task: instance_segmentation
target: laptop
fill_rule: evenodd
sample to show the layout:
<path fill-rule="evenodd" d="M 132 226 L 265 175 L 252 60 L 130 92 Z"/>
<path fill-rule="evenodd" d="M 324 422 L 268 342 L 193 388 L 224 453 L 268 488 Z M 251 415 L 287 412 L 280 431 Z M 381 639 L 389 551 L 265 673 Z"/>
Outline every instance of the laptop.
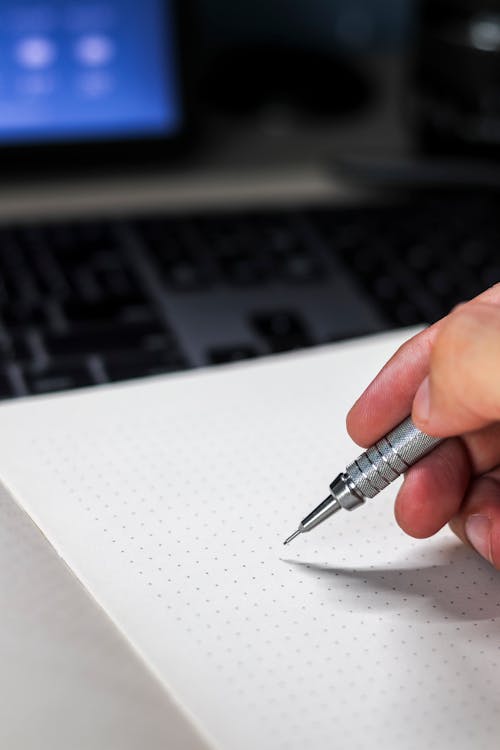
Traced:
<path fill-rule="evenodd" d="M 284 124 L 272 113 L 260 139 L 252 132 L 259 118 L 235 126 L 232 133 L 215 117 L 207 130 L 219 134 L 205 150 L 185 151 L 193 137 L 193 15 L 185 2 L 166 0 L 80 2 L 52 0 L 37 4 L 6 0 L 0 3 L 2 54 L 0 61 L 0 157 L 4 166 L 0 205 L 0 348 L 0 395 L 2 399 L 42 394 L 253 358 L 438 319 L 455 304 L 500 279 L 497 252 L 499 227 L 494 196 L 436 190 L 359 191 L 333 175 L 334 159 L 363 149 L 378 154 L 402 138 L 396 96 L 388 114 L 383 108 L 332 123 L 321 130 L 325 144 L 316 150 L 312 167 L 310 144 L 319 140 L 313 127 L 285 139 L 281 161 L 273 156 L 278 144 L 272 133 Z M 255 64 L 274 65 L 266 50 Z M 218 64 L 219 81 L 230 66 Z"/>

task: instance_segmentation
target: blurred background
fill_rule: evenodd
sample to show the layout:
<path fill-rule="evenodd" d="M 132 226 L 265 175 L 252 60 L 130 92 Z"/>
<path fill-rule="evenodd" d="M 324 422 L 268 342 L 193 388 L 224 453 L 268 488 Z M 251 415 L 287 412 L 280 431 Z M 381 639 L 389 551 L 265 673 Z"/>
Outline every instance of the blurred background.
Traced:
<path fill-rule="evenodd" d="M 500 0 L 131 0 L 0 0 L 0 399 L 33 396 L 242 361 L 330 343 L 398 327 L 429 324 L 500 279 L 499 147 L 500 143 Z M 0 498 L 5 540 L 0 569 L 4 623 L 0 636 L 7 703 L 0 730 L 6 748 L 31 748 L 80 746 L 134 748 L 146 737 L 149 748 L 171 745 L 176 713 L 146 675 L 104 617 L 64 575 L 26 531 L 27 520 L 12 516 L 10 498 Z M 61 626 L 61 590 L 66 608 Z"/>
<path fill-rule="evenodd" d="M 228 0 L 198 0 L 199 14 L 209 43 L 213 48 L 260 42 L 278 42 L 316 49 L 330 54 L 335 48 L 368 52 L 399 49 L 406 44 L 410 36 L 415 12 L 415 0 L 314 0 L 291 3 L 286 0 L 274 0 L 264 3 L 240 2 L 237 7 Z"/>
<path fill-rule="evenodd" d="M 320 148 L 328 145 L 320 137 L 327 130 L 333 159 L 346 149 L 348 157 L 377 156 L 378 161 L 410 154 L 493 156 L 498 154 L 500 4 L 495 0 L 476 2 L 469 0 L 402 0 L 398 2 L 375 0 L 317 0 L 292 4 L 279 0 L 260 5 L 241 3 L 237 8 L 223 2 L 198 2 L 197 9 L 203 43 L 201 86 L 197 96 L 209 113 L 230 116 L 257 116 L 260 129 L 276 133 L 274 147 L 289 128 L 316 130 Z M 301 142 L 301 153 L 308 153 L 307 138 Z"/>
<path fill-rule="evenodd" d="M 205 133 L 211 135 L 213 148 L 217 132 L 232 130 L 234 136 L 247 134 L 249 148 L 241 150 L 248 160 L 257 158 L 260 150 L 263 159 L 299 161 L 331 151 L 352 148 L 353 155 L 380 149 L 381 143 L 387 152 L 400 152 L 408 143 L 400 117 L 402 78 L 407 72 L 407 64 L 416 32 L 416 6 L 412 0 L 391 1 L 371 0 L 317 0 L 293 3 L 280 0 L 259 4 L 249 3 L 210 2 L 199 0 L 196 7 L 201 43 L 199 86 L 196 99 L 205 116 Z M 223 158 L 237 159 L 238 143 L 231 152 L 226 139 Z"/>
<path fill-rule="evenodd" d="M 0 346 L 4 356 L 0 369 L 0 393 L 5 397 L 48 392 L 263 356 L 402 326 L 429 323 L 499 279 L 497 198 L 500 133 L 500 0 L 269 0 L 261 2 L 217 0 L 87 0 L 0 0 Z"/>
<path fill-rule="evenodd" d="M 36 145 L 62 145 L 61 141 L 80 141 L 80 149 L 66 149 L 65 159 L 50 158 L 51 174 L 76 166 L 103 166 L 105 175 L 112 163 L 171 166 L 173 155 L 190 154 L 199 162 L 226 168 L 273 163 L 302 164 L 312 159 L 324 166 L 348 159 L 358 178 L 371 176 L 369 156 L 393 175 L 392 167 L 401 175 L 407 158 L 416 154 L 496 156 L 499 142 L 498 111 L 499 2 L 492 0 L 474 3 L 469 0 L 310 0 L 230 3 L 226 0 L 188 0 L 184 3 L 147 1 L 140 10 L 132 2 L 6 1 L 0 3 L 0 145 L 4 171 L 11 165 L 9 179 L 31 169 L 35 155 L 41 163 L 44 150 Z M 180 134 L 190 149 L 168 148 L 162 108 L 175 90 L 182 99 L 169 135 Z M 143 135 L 143 148 L 111 149 L 109 140 L 128 139 L 135 142 Z M 13 153 L 20 140 L 31 146 L 30 161 Z M 99 117 L 100 129 L 92 131 L 91 117 Z M 62 129 L 64 117 L 73 119 L 72 128 Z M 71 58 L 70 46 L 77 38 L 81 42 Z M 99 141 L 108 140 L 106 150 L 96 148 Z M 91 137 L 95 148 L 81 148 Z"/>

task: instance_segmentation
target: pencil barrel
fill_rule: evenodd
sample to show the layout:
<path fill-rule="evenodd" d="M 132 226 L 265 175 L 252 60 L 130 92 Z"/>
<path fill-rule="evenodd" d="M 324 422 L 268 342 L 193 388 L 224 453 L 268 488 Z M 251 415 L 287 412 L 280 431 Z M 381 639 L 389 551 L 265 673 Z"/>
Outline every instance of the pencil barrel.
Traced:
<path fill-rule="evenodd" d="M 351 464 L 347 467 L 346 472 L 356 491 L 366 498 L 374 497 L 418 461 L 430 452 L 441 443 L 443 439 L 433 437 L 419 430 L 412 422 L 411 418 L 408 418 L 361 455 Z"/>

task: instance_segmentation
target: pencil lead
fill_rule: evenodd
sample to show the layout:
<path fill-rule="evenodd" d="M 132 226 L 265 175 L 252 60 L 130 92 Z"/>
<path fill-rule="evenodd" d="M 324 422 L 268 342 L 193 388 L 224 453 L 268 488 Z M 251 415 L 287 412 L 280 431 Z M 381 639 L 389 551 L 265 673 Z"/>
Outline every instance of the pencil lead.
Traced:
<path fill-rule="evenodd" d="M 294 539 L 299 535 L 302 533 L 302 529 L 299 527 L 297 530 L 284 541 L 284 545 L 287 545 Z"/>

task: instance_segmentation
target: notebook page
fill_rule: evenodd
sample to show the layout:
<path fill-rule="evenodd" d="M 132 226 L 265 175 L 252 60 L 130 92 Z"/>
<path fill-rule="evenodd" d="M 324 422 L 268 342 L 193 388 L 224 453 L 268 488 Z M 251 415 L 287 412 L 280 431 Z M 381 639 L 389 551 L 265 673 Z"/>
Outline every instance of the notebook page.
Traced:
<path fill-rule="evenodd" d="M 221 750 L 357 748 L 498 748 L 500 737 L 500 577 L 471 552 L 460 547 L 446 530 L 429 542 L 409 539 L 396 527 L 391 513 L 395 487 L 353 513 L 344 512 L 285 549 L 281 542 L 309 510 L 325 496 L 330 479 L 359 452 L 345 434 L 344 417 L 350 404 L 403 338 L 400 333 L 247 365 L 6 405 L 0 409 L 0 477 L 16 498 L 214 748 Z"/>

